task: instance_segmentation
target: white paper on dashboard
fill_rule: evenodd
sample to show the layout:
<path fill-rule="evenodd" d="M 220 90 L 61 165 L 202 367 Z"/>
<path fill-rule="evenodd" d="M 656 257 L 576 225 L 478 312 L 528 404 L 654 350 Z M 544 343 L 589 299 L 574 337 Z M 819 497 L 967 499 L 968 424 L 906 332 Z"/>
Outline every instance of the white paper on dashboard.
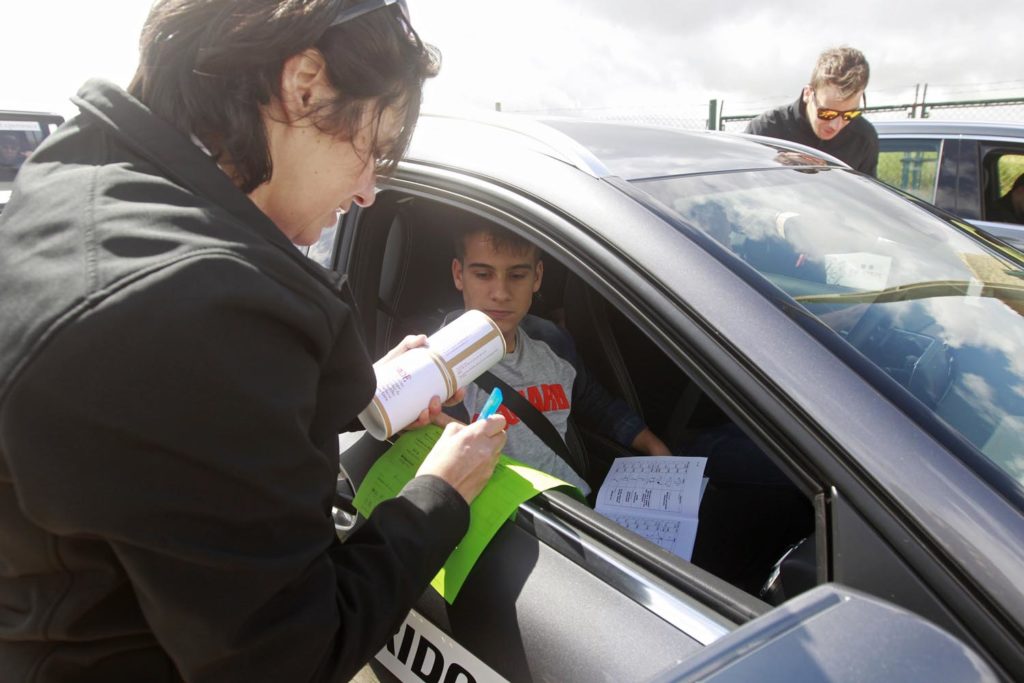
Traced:
<path fill-rule="evenodd" d="M 598 492 L 595 508 L 597 512 L 685 559 L 690 561 L 698 527 L 698 514 L 700 502 L 708 480 L 703 475 L 707 460 L 703 457 L 663 456 L 640 456 L 616 459 Z"/>
<path fill-rule="evenodd" d="M 824 259 L 826 278 L 826 283 L 863 290 L 876 291 L 886 288 L 892 262 L 891 257 L 863 252 L 839 254 L 825 254 Z"/>

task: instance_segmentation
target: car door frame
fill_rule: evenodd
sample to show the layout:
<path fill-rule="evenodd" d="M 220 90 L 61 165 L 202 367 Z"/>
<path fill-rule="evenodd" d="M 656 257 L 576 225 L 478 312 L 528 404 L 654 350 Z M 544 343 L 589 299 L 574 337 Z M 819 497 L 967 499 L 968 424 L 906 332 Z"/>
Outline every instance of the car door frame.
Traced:
<path fill-rule="evenodd" d="M 799 414 L 794 415 L 787 396 L 779 394 L 777 387 L 759 384 L 764 381 L 763 372 L 758 379 L 756 364 L 740 363 L 731 357 L 733 371 L 745 374 L 746 388 L 756 387 L 758 396 L 748 396 L 744 406 L 737 402 L 729 407 L 740 412 L 752 411 L 777 427 L 782 424 L 781 434 L 762 433 L 758 436 L 763 439 L 792 438 L 792 434 L 800 434 L 798 448 L 817 452 L 813 461 L 819 464 L 828 463 L 826 470 L 814 473 L 815 480 L 831 483 L 821 491 L 820 521 L 834 523 L 839 513 L 829 507 L 838 501 L 846 511 L 844 519 L 861 519 L 862 533 L 845 532 L 832 525 L 829 532 L 840 538 L 852 537 L 847 555 L 867 555 L 867 548 L 876 553 L 881 546 L 904 565 L 908 574 L 923 583 L 926 595 L 947 606 L 944 612 L 959 624 L 958 631 L 969 634 L 973 627 L 991 620 L 978 601 L 964 591 L 954 571 L 951 576 L 948 566 L 936 567 L 933 557 L 949 552 L 922 533 L 913 512 L 901 508 L 900 501 L 892 500 L 883 486 L 875 486 L 849 455 L 842 452 L 828 430 L 849 431 L 840 424 L 808 428 Z M 507 187 L 490 186 L 487 181 L 454 173 L 454 177 L 444 178 L 445 170 L 421 168 L 395 181 L 395 186 L 409 188 L 418 181 L 431 188 L 428 193 L 447 192 L 471 203 L 492 204 L 488 192 L 504 195 L 509 204 L 495 209 L 497 214 L 508 214 L 510 208 L 525 200 Z M 655 341 L 666 346 L 676 359 L 691 357 L 694 353 L 730 354 L 705 324 L 691 318 L 686 324 L 669 324 L 672 329 L 691 328 L 703 337 L 704 342 L 695 344 L 692 339 L 661 337 Z M 554 247 L 565 250 L 573 244 L 607 249 L 608 244 L 600 242 L 600 236 L 578 230 L 561 234 L 567 244 L 558 244 L 548 235 L 535 235 Z M 918 428 L 910 426 L 899 447 L 924 453 L 937 447 L 933 440 Z M 610 271 L 597 262 L 584 264 L 596 280 L 591 284 L 603 284 L 601 293 L 606 296 L 614 296 L 615 284 L 609 277 Z M 693 370 L 707 388 L 738 381 L 710 373 L 701 376 L 698 366 L 692 365 L 685 370 Z M 673 308 L 671 316 L 690 316 L 695 312 L 682 301 L 659 301 Z M 636 320 L 646 320 L 645 332 L 650 334 L 652 310 L 630 310 L 626 313 Z M 900 598 L 883 585 L 871 585 L 867 589 L 888 598 Z M 960 475 L 969 471 L 949 456 L 943 459 L 943 468 L 953 467 Z M 831 358 L 824 362 L 832 374 L 850 373 Z M 843 542 L 830 547 L 827 538 L 824 544 L 830 558 L 844 551 Z M 656 285 L 638 281 L 637 288 L 656 295 Z M 863 387 L 866 402 L 880 400 L 869 388 Z M 586 226 L 586 220 L 570 212 L 577 220 L 575 227 Z M 866 436 L 863 429 L 859 429 L 851 438 L 863 440 Z M 877 412 L 876 420 L 887 421 L 893 417 Z M 787 318 L 787 313 L 779 310 L 778 317 Z M 477 190 L 467 192 L 467 187 L 478 185 Z M 859 553 L 851 552 L 854 547 L 865 549 Z M 873 579 L 884 584 L 886 576 Z M 859 581 L 871 581 L 862 577 L 852 577 Z M 853 528 L 852 523 L 846 522 L 844 528 Z M 557 498 L 557 493 L 541 499 Z M 937 477 L 943 472 L 928 473 Z"/>

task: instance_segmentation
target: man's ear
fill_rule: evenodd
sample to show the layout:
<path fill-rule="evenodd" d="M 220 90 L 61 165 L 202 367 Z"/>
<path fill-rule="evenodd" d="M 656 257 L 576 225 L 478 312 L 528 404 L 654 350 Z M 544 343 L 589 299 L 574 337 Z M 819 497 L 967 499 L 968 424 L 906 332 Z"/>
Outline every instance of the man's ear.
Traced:
<path fill-rule="evenodd" d="M 802 92 L 802 99 L 804 103 L 808 103 L 812 96 L 813 90 L 810 85 L 805 85 Z"/>
<path fill-rule="evenodd" d="M 329 82 L 324 58 L 321 52 L 314 48 L 309 48 L 290 57 L 284 62 L 281 74 L 280 96 L 287 122 L 292 123 L 308 116 L 321 103 L 333 98 L 336 94 Z"/>
<path fill-rule="evenodd" d="M 461 261 L 457 258 L 453 258 L 452 263 L 452 274 L 454 283 L 457 290 L 463 291 L 463 270 Z"/>
<path fill-rule="evenodd" d="M 535 293 L 539 290 L 542 282 L 544 269 L 544 265 L 542 260 L 538 259 L 538 260 L 535 266 L 535 280 L 532 291 Z"/>

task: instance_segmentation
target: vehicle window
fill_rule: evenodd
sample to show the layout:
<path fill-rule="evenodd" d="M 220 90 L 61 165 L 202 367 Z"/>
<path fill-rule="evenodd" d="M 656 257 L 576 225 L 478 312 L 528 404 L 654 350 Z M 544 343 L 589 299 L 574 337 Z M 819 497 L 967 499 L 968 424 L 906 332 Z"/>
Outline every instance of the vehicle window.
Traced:
<path fill-rule="evenodd" d="M 991 152 L 985 160 L 984 167 L 989 179 L 984 194 L 986 220 L 1008 223 L 1024 223 L 1024 207 L 1019 195 L 1015 193 L 1013 189 L 1019 178 L 1024 178 L 1024 154 L 999 152 Z"/>
<path fill-rule="evenodd" d="M 559 328 L 565 332 L 589 378 L 615 398 L 638 402 L 630 405 L 675 454 L 708 457 L 707 484 L 701 503 L 700 525 L 690 561 L 740 589 L 774 603 L 783 599 L 776 588 L 763 591 L 777 559 L 790 547 L 814 534 L 814 516 L 810 501 L 777 466 L 675 362 L 572 270 L 550 253 L 542 256 L 545 264 L 543 282 L 529 309 L 531 315 L 547 321 L 530 329 Z M 407 334 L 435 331 L 440 323 L 439 311 L 462 307 L 462 298 L 450 279 L 454 238 L 462 229 L 479 228 L 488 219 L 420 198 L 401 202 L 402 220 L 378 220 L 398 205 L 392 193 L 385 192 L 363 214 L 354 241 L 380 242 L 372 259 L 366 250 L 359 251 L 361 261 L 383 262 L 371 278 L 350 277 L 356 298 L 375 302 L 360 312 L 385 349 Z M 566 438 L 572 469 L 597 493 L 615 458 L 637 454 L 614 440 L 573 393 L 573 407 L 568 420 Z M 348 472 L 358 471 L 359 466 L 349 463 L 343 453 L 342 466 Z M 806 590 L 815 584 L 813 571 L 810 579 L 792 590 Z"/>
<path fill-rule="evenodd" d="M 880 149 L 877 174 L 879 179 L 930 203 L 935 202 L 938 163 L 941 154 L 942 140 L 898 139 L 886 139 L 880 141 Z"/>
<path fill-rule="evenodd" d="M 1004 195 L 1010 190 L 1017 178 L 1024 174 L 1024 154 L 1002 154 L 997 161 L 998 193 L 1000 196 Z"/>
<path fill-rule="evenodd" d="M 1024 363 L 1019 349 L 1024 348 L 1024 271 L 1018 263 L 972 239 L 965 232 L 892 194 L 880 192 L 874 182 L 838 169 L 781 169 L 770 172 L 725 174 L 644 181 L 638 184 L 697 228 L 702 229 L 823 322 L 903 386 L 1018 482 L 1024 483 Z"/>
<path fill-rule="evenodd" d="M 39 122 L 31 121 L 7 120 L 0 119 L 0 181 L 11 181 L 24 161 L 39 144 L 48 132 L 44 130 Z"/>

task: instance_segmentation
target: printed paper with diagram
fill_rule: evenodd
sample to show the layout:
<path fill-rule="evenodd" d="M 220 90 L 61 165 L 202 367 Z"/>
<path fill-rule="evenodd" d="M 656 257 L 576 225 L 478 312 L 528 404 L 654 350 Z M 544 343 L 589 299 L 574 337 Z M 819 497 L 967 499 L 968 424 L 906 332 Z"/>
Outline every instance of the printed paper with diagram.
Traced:
<path fill-rule="evenodd" d="M 601 514 L 687 560 L 691 559 L 698 526 L 698 514 L 700 503 L 707 481 L 703 474 L 707 459 L 703 457 L 661 456 L 620 457 L 615 460 L 598 493 L 595 509 Z"/>

